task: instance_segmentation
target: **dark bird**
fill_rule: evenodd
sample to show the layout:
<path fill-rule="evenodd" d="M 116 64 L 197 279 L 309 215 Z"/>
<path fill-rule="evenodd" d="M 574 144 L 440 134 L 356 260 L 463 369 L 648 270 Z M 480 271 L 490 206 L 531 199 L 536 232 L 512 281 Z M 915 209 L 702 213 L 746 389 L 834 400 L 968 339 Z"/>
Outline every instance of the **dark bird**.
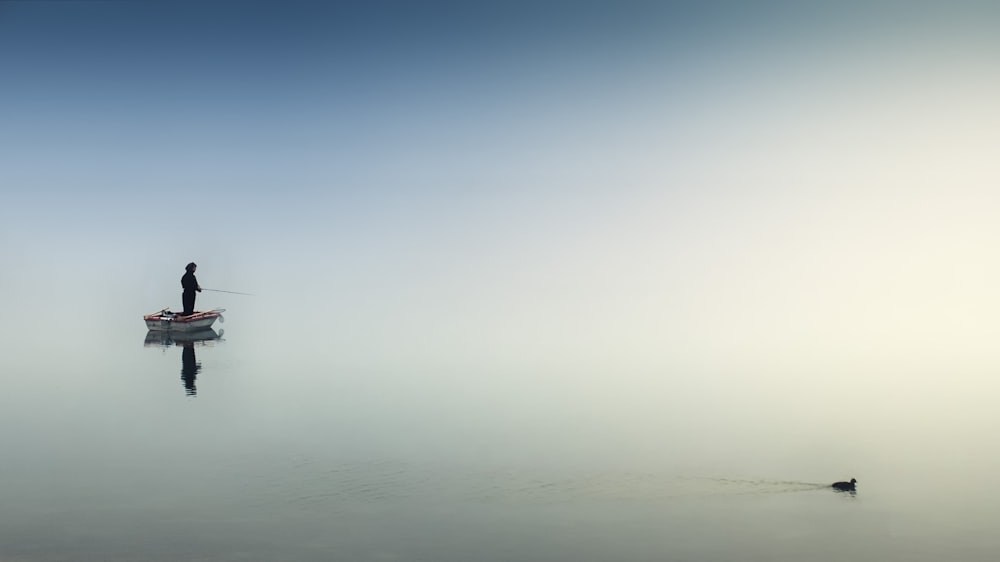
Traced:
<path fill-rule="evenodd" d="M 836 482 L 832 484 L 832 488 L 842 491 L 855 491 L 856 487 L 856 479 L 852 478 L 849 482 Z"/>

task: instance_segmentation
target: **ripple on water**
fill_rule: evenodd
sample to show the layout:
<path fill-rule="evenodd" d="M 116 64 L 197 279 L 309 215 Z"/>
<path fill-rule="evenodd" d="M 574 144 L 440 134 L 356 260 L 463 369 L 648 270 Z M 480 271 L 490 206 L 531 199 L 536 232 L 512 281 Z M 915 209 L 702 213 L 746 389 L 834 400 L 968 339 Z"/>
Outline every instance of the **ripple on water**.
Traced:
<path fill-rule="evenodd" d="M 244 496 L 256 503 L 272 505 L 278 502 L 306 510 L 353 509 L 360 505 L 390 504 L 410 501 L 423 503 L 450 502 L 552 504 L 587 501 L 624 502 L 653 502 L 675 499 L 727 495 L 760 495 L 805 492 L 828 488 L 828 484 L 786 480 L 685 477 L 665 474 L 621 471 L 570 472 L 508 469 L 482 469 L 418 465 L 392 461 L 342 462 L 333 465 L 316 459 L 299 459 L 269 471 L 242 480 Z"/>

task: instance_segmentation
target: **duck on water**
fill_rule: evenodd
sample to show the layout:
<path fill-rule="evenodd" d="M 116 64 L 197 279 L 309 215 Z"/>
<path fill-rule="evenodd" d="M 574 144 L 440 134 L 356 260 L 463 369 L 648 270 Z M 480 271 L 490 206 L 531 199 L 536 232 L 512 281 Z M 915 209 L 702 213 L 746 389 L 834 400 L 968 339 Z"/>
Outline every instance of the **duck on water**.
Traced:
<path fill-rule="evenodd" d="M 852 478 L 849 482 L 836 482 L 831 485 L 831 487 L 837 490 L 842 491 L 856 491 L 856 479 Z"/>

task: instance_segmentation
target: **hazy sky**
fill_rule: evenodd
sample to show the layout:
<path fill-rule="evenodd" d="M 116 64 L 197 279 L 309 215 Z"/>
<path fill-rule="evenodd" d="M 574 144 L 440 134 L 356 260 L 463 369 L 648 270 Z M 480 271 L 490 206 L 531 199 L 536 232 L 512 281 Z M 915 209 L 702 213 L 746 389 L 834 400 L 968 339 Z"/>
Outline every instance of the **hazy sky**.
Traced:
<path fill-rule="evenodd" d="M 991 2 L 434 2 L 282 3 L 215 2 L 0 2 L 0 255 L 5 266 L 0 286 L 25 307 L 100 306 L 129 318 L 179 301 L 179 280 L 187 261 L 198 261 L 203 286 L 258 293 L 255 301 L 202 297 L 202 303 L 274 311 L 314 310 L 335 322 L 296 318 L 335 348 L 375 356 L 389 348 L 407 359 L 510 361 L 541 365 L 569 360 L 634 369 L 686 367 L 838 370 L 995 365 L 1000 194 L 1000 10 Z"/>

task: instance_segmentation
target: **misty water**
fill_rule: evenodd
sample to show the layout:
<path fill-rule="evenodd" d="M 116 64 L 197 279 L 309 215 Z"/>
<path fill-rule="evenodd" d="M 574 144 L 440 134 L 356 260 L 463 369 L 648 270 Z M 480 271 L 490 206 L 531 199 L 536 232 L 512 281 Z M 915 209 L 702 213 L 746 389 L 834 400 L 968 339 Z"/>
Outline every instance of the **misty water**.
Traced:
<path fill-rule="evenodd" d="M 310 314 L 304 301 L 202 294 L 199 307 L 226 306 L 224 320 L 198 342 L 147 332 L 140 315 L 165 305 L 137 296 L 102 316 L 47 310 L 43 323 L 25 307 L 14 309 L 27 326 L 6 328 L 0 422 L 4 456 L 0 469 L 0 553 L 4 561 L 245 560 L 549 560 L 554 561 L 751 560 L 994 560 L 1000 541 L 993 530 L 998 512 L 993 433 L 999 417 L 973 374 L 917 369 L 886 384 L 886 371 L 844 373 L 764 371 L 759 357 L 742 370 L 735 360 L 672 368 L 609 367 L 591 347 L 578 350 L 595 365 L 539 353 L 522 360 L 484 351 L 504 344 L 488 326 L 472 326 L 456 344 L 454 361 L 417 343 L 387 338 L 391 332 L 339 325 L 335 309 L 319 307 Z M 859 482 L 856 494 L 833 491 L 829 482 L 855 477 Z"/>

